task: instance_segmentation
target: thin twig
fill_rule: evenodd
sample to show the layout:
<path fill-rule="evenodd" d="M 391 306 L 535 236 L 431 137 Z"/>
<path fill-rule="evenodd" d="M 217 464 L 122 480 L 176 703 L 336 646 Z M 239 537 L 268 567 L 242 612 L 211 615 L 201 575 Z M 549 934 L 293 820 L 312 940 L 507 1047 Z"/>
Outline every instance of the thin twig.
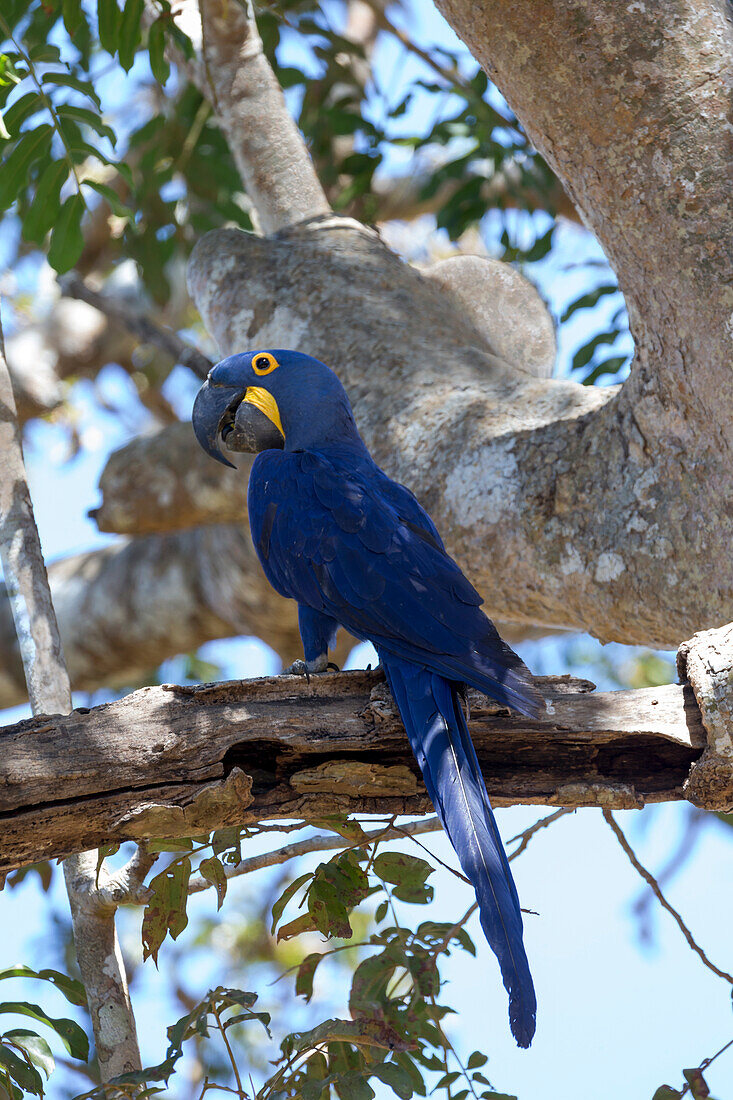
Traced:
<path fill-rule="evenodd" d="M 664 897 L 654 876 L 645 868 L 641 865 L 610 810 L 604 809 L 603 814 L 604 818 L 615 834 L 619 843 L 637 872 L 647 883 L 654 893 L 661 906 L 672 915 L 691 949 L 698 955 L 706 967 L 733 986 L 733 976 L 714 965 L 697 943 L 680 915 Z"/>
<path fill-rule="evenodd" d="M 510 862 L 519 856 L 527 847 L 533 836 L 539 831 L 545 828 L 561 817 L 574 812 L 574 807 L 563 807 L 545 817 L 540 819 L 531 826 L 508 841 L 507 843 L 511 844 L 518 840 L 521 841 L 517 848 L 508 858 Z"/>
<path fill-rule="evenodd" d="M 214 364 L 202 353 L 183 340 L 171 329 L 158 325 L 146 315 L 111 297 L 95 291 L 75 272 L 70 272 L 57 280 L 63 296 L 83 301 L 92 306 L 139 338 L 142 343 L 150 344 L 164 351 L 177 362 L 188 368 L 200 378 L 205 379 Z"/>
<path fill-rule="evenodd" d="M 267 867 L 282 864 L 293 858 L 313 852 L 334 850 L 344 847 L 344 838 L 320 834 L 309 839 L 293 843 L 276 850 L 247 858 L 234 865 L 225 867 L 225 874 L 228 880 Z M 391 840 L 439 830 L 442 826 L 435 816 L 398 827 L 391 827 L 366 832 L 365 837 L 359 840 L 355 846 L 371 843 L 377 839 Z M 212 883 L 197 874 L 191 878 L 188 888 L 189 895 L 211 888 Z"/>
<path fill-rule="evenodd" d="M 244 1100 L 246 1096 L 244 1092 L 237 1064 L 223 1024 L 221 1020 L 219 1011 L 214 1006 L 212 1009 L 216 1022 L 218 1028 L 221 1034 L 230 1061 L 237 1086 L 238 1095 Z"/>

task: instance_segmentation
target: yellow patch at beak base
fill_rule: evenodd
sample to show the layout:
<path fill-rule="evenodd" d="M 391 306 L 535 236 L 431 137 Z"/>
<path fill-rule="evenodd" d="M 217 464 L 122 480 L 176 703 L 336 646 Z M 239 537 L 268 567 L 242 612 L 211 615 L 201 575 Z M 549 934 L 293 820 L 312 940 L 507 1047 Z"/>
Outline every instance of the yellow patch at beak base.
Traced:
<path fill-rule="evenodd" d="M 258 409 L 275 425 L 282 435 L 284 440 L 285 436 L 277 403 L 275 399 L 271 393 L 263 388 L 259 387 L 248 387 L 246 391 L 243 403 L 247 403 L 252 405 Z"/>

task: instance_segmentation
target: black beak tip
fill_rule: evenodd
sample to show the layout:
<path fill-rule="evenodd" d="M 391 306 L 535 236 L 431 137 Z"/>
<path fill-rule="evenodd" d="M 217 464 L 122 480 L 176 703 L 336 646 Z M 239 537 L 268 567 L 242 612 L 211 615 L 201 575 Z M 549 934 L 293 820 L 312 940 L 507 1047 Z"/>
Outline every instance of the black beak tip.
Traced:
<path fill-rule="evenodd" d="M 219 429 L 221 421 L 229 406 L 232 396 L 232 391 L 227 389 L 213 389 L 207 380 L 196 395 L 192 415 L 192 424 L 196 438 L 202 448 L 208 455 L 224 465 L 233 469 L 238 468 L 224 456 L 220 443 Z"/>

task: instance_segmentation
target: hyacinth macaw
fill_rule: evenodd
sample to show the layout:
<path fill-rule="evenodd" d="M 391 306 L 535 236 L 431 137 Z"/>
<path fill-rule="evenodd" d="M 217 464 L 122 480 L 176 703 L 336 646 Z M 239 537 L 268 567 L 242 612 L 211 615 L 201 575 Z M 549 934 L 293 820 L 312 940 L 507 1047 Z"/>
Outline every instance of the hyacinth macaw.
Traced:
<path fill-rule="evenodd" d="M 339 625 L 375 646 L 431 799 L 478 899 L 482 928 L 497 957 L 508 994 L 511 1029 L 520 1047 L 528 1047 L 535 1031 L 536 998 L 524 946 L 520 904 L 461 705 L 461 695 L 467 684 L 527 716 L 536 716 L 544 703 L 525 664 L 503 641 L 480 607 L 483 601 L 445 550 L 435 525 L 409 490 L 388 478 L 371 457 L 358 432 L 346 392 L 334 373 L 324 364 L 299 352 L 276 350 L 236 354 L 215 365 L 195 400 L 192 426 L 205 452 L 229 466 L 221 446 L 234 431 L 238 450 L 258 451 L 249 480 L 248 505 L 252 538 L 265 573 L 276 591 L 297 601 L 305 660 L 296 669 L 311 674 L 325 671 Z"/>

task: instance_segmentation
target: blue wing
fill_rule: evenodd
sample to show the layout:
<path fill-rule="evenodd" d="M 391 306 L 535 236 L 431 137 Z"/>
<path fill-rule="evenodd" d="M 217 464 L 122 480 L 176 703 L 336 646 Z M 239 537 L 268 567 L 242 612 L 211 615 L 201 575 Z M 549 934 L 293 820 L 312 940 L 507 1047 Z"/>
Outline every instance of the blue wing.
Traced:
<path fill-rule="evenodd" d="M 358 637 L 453 680 L 469 683 L 503 704 L 534 717 L 543 702 L 522 660 L 505 644 L 480 608 L 481 598 L 446 551 L 430 518 L 408 490 L 392 481 L 369 459 L 331 447 L 327 453 L 263 451 L 257 458 L 250 477 L 249 506 L 252 536 L 265 572 L 275 590 L 333 618 Z"/>

